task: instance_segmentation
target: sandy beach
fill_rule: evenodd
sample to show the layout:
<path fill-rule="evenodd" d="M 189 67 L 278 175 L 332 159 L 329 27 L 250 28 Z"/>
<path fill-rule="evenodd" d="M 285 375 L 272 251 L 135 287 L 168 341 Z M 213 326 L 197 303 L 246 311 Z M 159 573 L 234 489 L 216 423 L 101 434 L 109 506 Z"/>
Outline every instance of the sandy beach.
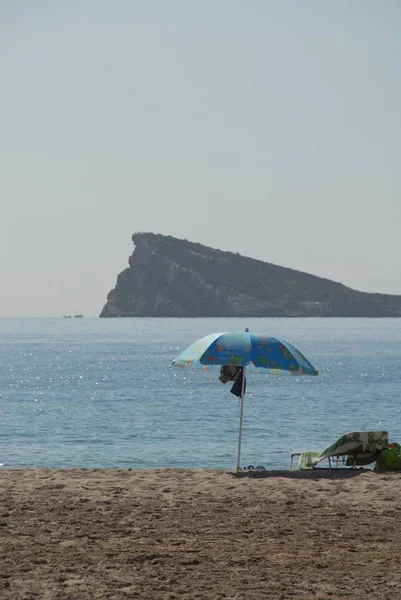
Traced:
<path fill-rule="evenodd" d="M 168 470 L 140 471 L 118 470 L 1 470 L 0 475 L 0 599 L 81 600 L 115 598 L 164 599 L 332 599 L 336 598 L 391 600 L 401 598 L 401 477 L 397 474 L 380 474 L 364 471 L 353 473 L 303 473 L 270 472 L 264 477 L 237 477 L 222 471 Z"/>

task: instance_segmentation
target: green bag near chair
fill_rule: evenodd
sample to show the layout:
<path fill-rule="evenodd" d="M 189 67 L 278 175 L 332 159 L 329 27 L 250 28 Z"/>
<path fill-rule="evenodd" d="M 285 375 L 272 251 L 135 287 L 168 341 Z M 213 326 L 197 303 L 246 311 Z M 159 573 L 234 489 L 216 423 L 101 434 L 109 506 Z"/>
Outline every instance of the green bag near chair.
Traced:
<path fill-rule="evenodd" d="M 401 448 L 400 444 L 396 443 L 391 443 L 388 448 L 380 452 L 378 459 L 378 470 L 391 470 L 396 471 L 401 470 Z"/>

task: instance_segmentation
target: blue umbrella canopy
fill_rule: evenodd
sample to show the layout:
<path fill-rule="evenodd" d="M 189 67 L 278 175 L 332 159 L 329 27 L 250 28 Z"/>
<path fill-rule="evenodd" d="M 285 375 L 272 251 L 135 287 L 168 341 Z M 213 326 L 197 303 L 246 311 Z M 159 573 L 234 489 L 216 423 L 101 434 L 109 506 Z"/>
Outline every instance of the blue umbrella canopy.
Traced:
<path fill-rule="evenodd" d="M 245 384 L 245 370 L 248 365 L 276 374 L 287 373 L 294 375 L 306 375 L 315 376 L 319 373 L 308 360 L 290 343 L 267 335 L 252 333 L 246 330 L 244 332 L 240 331 L 217 333 L 210 334 L 196 341 L 185 349 L 172 363 L 178 367 L 196 367 L 204 369 L 217 366 L 222 367 L 228 365 L 239 367 L 241 374 L 241 395 L 237 467 L 238 471 L 240 467 L 240 460 Z"/>
<path fill-rule="evenodd" d="M 233 365 L 244 367 L 250 365 L 267 370 L 272 373 L 283 372 L 288 372 L 295 375 L 310 375 L 315 376 L 319 373 L 308 360 L 290 343 L 270 336 L 248 332 L 236 331 L 210 334 L 196 341 L 185 349 L 172 363 L 178 367 L 190 367 L 207 368 L 211 366 Z"/>

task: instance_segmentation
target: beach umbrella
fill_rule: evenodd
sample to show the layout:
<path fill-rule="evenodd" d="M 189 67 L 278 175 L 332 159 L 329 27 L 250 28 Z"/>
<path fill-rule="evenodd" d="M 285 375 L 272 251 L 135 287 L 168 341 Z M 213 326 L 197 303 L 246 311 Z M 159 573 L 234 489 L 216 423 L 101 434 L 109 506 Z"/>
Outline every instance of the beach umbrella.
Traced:
<path fill-rule="evenodd" d="M 210 334 L 196 341 L 189 346 L 171 363 L 175 366 L 200 368 L 204 370 L 210 367 L 221 367 L 221 380 L 234 379 L 236 384 L 240 383 L 239 387 L 240 407 L 239 432 L 237 462 L 237 469 L 240 469 L 240 460 L 244 401 L 246 381 L 245 374 L 246 367 L 250 365 L 274 374 L 288 373 L 292 375 L 306 375 L 315 376 L 319 373 L 298 349 L 288 342 L 267 335 L 249 332 L 248 328 L 244 332 L 240 331 L 217 333 Z"/>

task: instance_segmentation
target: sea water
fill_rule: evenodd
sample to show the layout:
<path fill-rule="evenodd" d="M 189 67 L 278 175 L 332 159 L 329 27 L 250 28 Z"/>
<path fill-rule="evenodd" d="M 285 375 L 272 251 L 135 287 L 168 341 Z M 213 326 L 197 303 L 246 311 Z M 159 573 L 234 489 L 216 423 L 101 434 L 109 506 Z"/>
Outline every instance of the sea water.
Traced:
<path fill-rule="evenodd" d="M 319 371 L 319 377 L 268 376 L 248 370 L 244 414 L 241 465 L 263 465 L 267 468 L 288 468 L 291 451 L 326 447 L 347 431 L 370 430 L 387 430 L 391 440 L 401 442 L 401 319 L 61 319 L 0 319 L 0 461 L 5 467 L 93 467 L 154 468 L 162 467 L 231 468 L 236 464 L 239 414 L 237 398 L 230 393 L 230 383 L 224 385 L 218 380 L 219 370 L 206 371 L 177 369 L 170 362 L 193 340 L 213 332 L 249 329 L 286 340 L 298 347 Z"/>

